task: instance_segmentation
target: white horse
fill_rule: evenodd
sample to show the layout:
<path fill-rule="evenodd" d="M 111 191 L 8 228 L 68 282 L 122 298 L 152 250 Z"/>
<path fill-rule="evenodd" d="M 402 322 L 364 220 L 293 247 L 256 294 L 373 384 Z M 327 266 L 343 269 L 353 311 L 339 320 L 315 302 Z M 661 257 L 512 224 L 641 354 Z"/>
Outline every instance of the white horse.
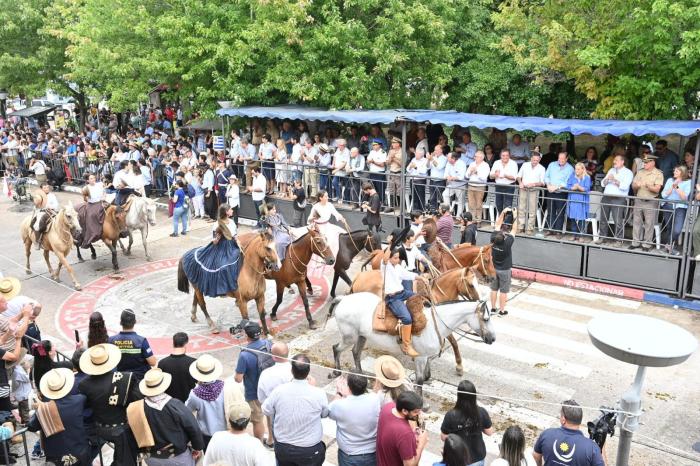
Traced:
<path fill-rule="evenodd" d="M 435 305 L 436 314 L 437 332 L 430 309 L 425 309 L 427 325 L 420 335 L 415 335 L 412 340 L 413 346 L 420 355 L 415 358 L 416 370 L 416 383 L 419 387 L 418 392 L 422 392 L 420 386 L 431 377 L 429 360 L 440 354 L 445 337 L 453 333 L 459 333 L 458 329 L 464 322 L 487 344 L 492 344 L 496 338 L 488 307 L 485 301 L 456 301 Z M 362 352 L 366 344 L 372 348 L 381 350 L 389 354 L 400 356 L 402 352 L 395 336 L 374 331 L 372 327 L 373 313 L 381 298 L 374 293 L 362 292 L 339 297 L 332 301 L 329 311 L 329 318 L 335 308 L 336 321 L 342 340 L 333 346 L 335 368 L 340 369 L 340 354 L 351 346 L 355 364 L 355 370 L 362 374 L 361 361 Z"/>
<path fill-rule="evenodd" d="M 128 247 L 125 249 L 120 239 L 119 244 L 124 254 L 128 256 L 131 254 L 131 249 L 133 242 L 132 232 L 138 230 L 140 231 L 145 254 L 147 261 L 151 261 L 152 259 L 148 252 L 147 239 L 149 226 L 155 226 L 156 222 L 156 202 L 145 197 L 132 196 L 133 199 L 125 220 L 129 237 Z"/>

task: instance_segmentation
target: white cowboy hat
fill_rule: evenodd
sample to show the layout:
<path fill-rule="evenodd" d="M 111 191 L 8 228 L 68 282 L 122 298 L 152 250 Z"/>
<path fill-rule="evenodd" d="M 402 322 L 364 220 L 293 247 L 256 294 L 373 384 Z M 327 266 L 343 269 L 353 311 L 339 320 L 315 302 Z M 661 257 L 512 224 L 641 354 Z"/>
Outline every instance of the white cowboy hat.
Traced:
<path fill-rule="evenodd" d="M 74 384 L 75 378 L 73 371 L 67 368 L 55 368 L 43 375 L 39 384 L 41 394 L 45 397 L 52 400 L 57 400 L 66 396 L 72 389 Z"/>
<path fill-rule="evenodd" d="M 404 368 L 398 359 L 389 355 L 383 355 L 376 359 L 374 364 L 375 376 L 380 383 L 389 388 L 393 388 L 398 387 L 405 383 L 406 373 Z"/>
<path fill-rule="evenodd" d="M 139 389 L 144 396 L 156 396 L 165 392 L 170 385 L 172 380 L 171 374 L 163 372 L 160 368 L 153 368 L 145 373 L 144 378 L 139 384 Z"/>
<path fill-rule="evenodd" d="M 82 372 L 88 375 L 101 375 L 109 372 L 115 368 L 121 359 L 121 352 L 117 346 L 109 343 L 103 343 L 91 347 L 85 352 L 81 356 L 79 365 Z"/>
<path fill-rule="evenodd" d="M 249 419 L 251 416 L 251 409 L 249 404 L 242 400 L 233 403 L 229 408 L 229 413 L 228 417 L 230 421 L 234 422 L 238 421 L 242 419 Z"/>
<path fill-rule="evenodd" d="M 0 278 L 0 296 L 4 297 L 8 301 L 17 295 L 18 295 L 21 289 L 21 282 L 17 278 L 11 277 Z"/>
<path fill-rule="evenodd" d="M 208 354 L 204 354 L 195 361 L 191 363 L 189 370 L 192 377 L 199 382 L 211 382 L 217 380 L 223 372 L 223 368 L 222 364 L 219 360 Z"/>

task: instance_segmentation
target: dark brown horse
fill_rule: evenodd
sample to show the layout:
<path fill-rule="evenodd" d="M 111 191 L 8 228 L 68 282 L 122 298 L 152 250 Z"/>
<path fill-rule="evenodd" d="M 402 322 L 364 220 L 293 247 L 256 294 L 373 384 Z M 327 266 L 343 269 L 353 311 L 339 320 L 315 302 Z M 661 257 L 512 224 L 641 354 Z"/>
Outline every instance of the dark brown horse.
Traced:
<path fill-rule="evenodd" d="M 297 288 L 302 299 L 310 329 L 318 328 L 310 313 L 307 292 L 307 267 L 313 254 L 322 258 L 326 265 L 333 265 L 335 261 L 332 251 L 328 246 L 322 234 L 317 231 L 315 227 L 311 226 L 306 233 L 287 247 L 286 256 L 279 270 L 266 273 L 265 278 L 275 280 L 277 297 L 270 315 L 272 321 L 276 321 L 278 308 L 282 301 L 284 289 L 294 284 Z"/>
<path fill-rule="evenodd" d="M 119 270 L 119 266 L 117 260 L 117 246 L 121 232 L 126 230 L 126 214 L 121 207 L 111 205 L 106 208 L 104 219 L 102 226 L 102 235 L 100 239 L 109 249 L 111 253 L 113 269 L 115 272 Z M 89 247 L 91 253 L 91 259 L 96 259 L 96 251 L 91 243 Z M 81 254 L 79 245 L 76 245 L 77 256 L 80 262 L 83 262 L 84 260 Z M 80 226 L 85 230 L 85 225 Z"/>
<path fill-rule="evenodd" d="M 330 294 L 334 299 L 336 288 L 339 278 L 343 279 L 349 287 L 353 282 L 346 273 L 356 255 L 363 250 L 372 253 L 373 251 L 381 249 L 381 245 L 377 236 L 373 235 L 369 230 L 356 230 L 349 233 L 344 233 L 339 236 L 339 248 L 334 267 L 334 276 Z"/>
<path fill-rule="evenodd" d="M 255 235 L 241 251 L 243 262 L 238 278 L 238 290 L 227 293 L 227 296 L 235 298 L 243 319 L 248 319 L 248 312 L 247 305 L 250 300 L 255 300 L 262 327 L 265 333 L 269 334 L 265 316 L 265 297 L 266 285 L 265 274 L 272 271 L 279 270 L 280 266 L 275 244 L 271 235 L 265 231 Z M 191 312 L 192 323 L 197 321 L 196 313 L 197 305 L 201 308 L 213 333 L 220 332 L 209 316 L 203 293 L 193 285 L 194 295 Z M 178 265 L 178 290 L 188 294 L 190 283 L 185 274 L 181 258 Z"/>

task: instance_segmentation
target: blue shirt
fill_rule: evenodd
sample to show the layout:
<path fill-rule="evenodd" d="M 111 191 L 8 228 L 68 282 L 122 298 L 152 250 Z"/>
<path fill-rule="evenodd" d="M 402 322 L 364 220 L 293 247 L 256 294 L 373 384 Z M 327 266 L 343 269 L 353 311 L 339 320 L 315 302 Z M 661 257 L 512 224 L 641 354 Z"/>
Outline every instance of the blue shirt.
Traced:
<path fill-rule="evenodd" d="M 447 182 L 447 187 L 458 187 L 466 185 L 465 175 L 466 173 L 466 167 L 464 163 L 461 159 L 457 159 L 454 164 L 448 162 L 445 166 L 445 170 L 444 172 L 445 178 L 450 177 L 456 177 L 456 180 L 452 180 Z"/>
<path fill-rule="evenodd" d="M 447 157 L 444 155 L 440 155 L 437 159 L 437 165 L 433 165 L 433 162 L 435 162 L 435 157 L 429 164 L 431 178 L 444 179 L 445 177 L 445 169 L 447 162 Z"/>
<path fill-rule="evenodd" d="M 551 428 L 544 431 L 537 440 L 534 447 L 535 452 L 543 455 L 543 462 L 544 466 L 556 466 L 560 465 L 573 466 L 604 466 L 600 448 L 590 439 L 585 437 L 581 431 L 569 429 L 564 427 Z"/>
<path fill-rule="evenodd" d="M 246 401 L 253 401 L 257 400 L 257 387 L 260 374 L 258 370 L 257 354 L 249 351 L 241 351 L 238 360 L 235 372 L 238 374 L 243 374 L 243 381 Z M 252 349 L 259 350 L 264 348 L 267 344 L 267 340 L 261 339 L 250 343 L 246 346 Z"/>
<path fill-rule="evenodd" d="M 175 193 L 176 197 L 177 195 L 177 200 L 174 205 L 175 208 L 182 207 L 183 207 L 185 199 L 185 193 L 183 189 L 182 188 L 178 188 Z"/>
<path fill-rule="evenodd" d="M 575 172 L 573 167 L 568 162 L 562 167 L 557 160 L 548 165 L 545 175 L 545 184 L 549 185 L 553 185 L 566 188 L 569 179 Z"/>
<path fill-rule="evenodd" d="M 670 203 L 673 209 L 680 208 L 688 208 L 686 203 L 691 190 L 691 180 L 687 180 L 683 181 L 679 184 L 679 189 L 686 195 L 686 199 L 684 200 L 680 197 L 676 190 L 671 189 L 674 179 L 670 177 L 666 182 L 663 189 L 661 193 L 663 198 L 670 201 L 678 201 Z M 670 195 L 665 195 L 669 190 L 671 190 Z"/>
<path fill-rule="evenodd" d="M 120 349 L 122 356 L 117 368 L 118 371 L 125 372 L 132 372 L 137 380 L 141 380 L 146 372 L 150 369 L 150 365 L 147 363 L 146 359 L 154 355 L 147 339 L 133 331 L 123 331 L 108 338 L 108 342 L 115 345 Z"/>

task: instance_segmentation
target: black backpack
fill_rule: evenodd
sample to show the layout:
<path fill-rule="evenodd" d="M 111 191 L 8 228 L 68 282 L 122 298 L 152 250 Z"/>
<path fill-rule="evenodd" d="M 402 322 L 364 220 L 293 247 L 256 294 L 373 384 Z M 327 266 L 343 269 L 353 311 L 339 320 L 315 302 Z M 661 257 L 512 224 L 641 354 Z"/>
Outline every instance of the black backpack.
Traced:
<path fill-rule="evenodd" d="M 251 349 L 244 348 L 240 351 L 247 351 L 253 354 L 256 358 L 258 370 L 258 375 L 267 368 L 272 367 L 275 363 L 272 356 L 271 351 L 272 344 L 269 340 L 265 340 L 265 345 L 261 348 L 251 351 Z"/>

